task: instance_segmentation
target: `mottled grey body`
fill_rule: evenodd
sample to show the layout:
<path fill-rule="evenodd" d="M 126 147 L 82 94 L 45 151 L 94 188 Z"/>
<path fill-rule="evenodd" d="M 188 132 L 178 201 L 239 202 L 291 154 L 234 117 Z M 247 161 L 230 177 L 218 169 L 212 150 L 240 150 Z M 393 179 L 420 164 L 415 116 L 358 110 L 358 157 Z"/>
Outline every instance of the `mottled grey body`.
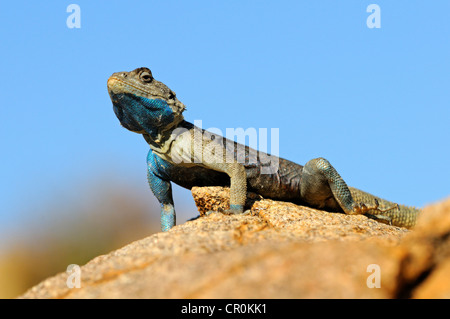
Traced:
<path fill-rule="evenodd" d="M 322 158 L 313 159 L 302 166 L 290 161 L 263 153 L 205 131 L 184 120 L 182 114 L 184 106 L 176 97 L 174 92 L 162 83 L 155 80 L 148 68 L 141 68 L 128 72 L 114 73 L 108 81 L 108 89 L 117 115 L 122 125 L 132 131 L 142 134 L 150 146 L 151 150 L 148 157 L 150 187 L 162 205 L 162 229 L 168 231 L 175 223 L 175 215 L 170 184 L 172 182 L 189 189 L 195 186 L 230 186 L 230 213 L 243 213 L 247 191 L 252 191 L 268 198 L 288 201 L 334 212 L 343 212 L 347 214 L 363 214 L 380 221 L 403 227 L 412 227 L 415 223 L 420 210 L 395 204 L 346 185 L 344 180 L 327 160 Z"/>

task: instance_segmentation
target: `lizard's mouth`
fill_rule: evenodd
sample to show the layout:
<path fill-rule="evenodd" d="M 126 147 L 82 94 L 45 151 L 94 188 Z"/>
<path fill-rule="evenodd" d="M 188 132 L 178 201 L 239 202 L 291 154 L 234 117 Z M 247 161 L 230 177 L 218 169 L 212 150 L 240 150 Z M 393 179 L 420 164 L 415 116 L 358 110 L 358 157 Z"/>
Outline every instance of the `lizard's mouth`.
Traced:
<path fill-rule="evenodd" d="M 132 84 L 132 83 L 125 81 L 113 75 L 107 81 L 107 86 L 109 91 L 115 94 L 126 93 L 132 93 L 139 96 L 143 96 L 149 98 L 160 98 L 162 97 L 154 96 L 149 96 L 149 94 L 145 91 L 137 86 Z"/>
<path fill-rule="evenodd" d="M 164 97 L 163 95 L 153 94 L 133 83 L 132 83 L 114 75 L 108 77 L 107 84 L 108 91 L 112 97 L 112 93 L 117 95 L 125 93 L 128 94 L 132 94 L 150 99 L 160 99 L 165 101 L 171 107 L 175 114 L 181 114 L 185 109 L 185 105 L 176 98 L 171 101 Z"/>

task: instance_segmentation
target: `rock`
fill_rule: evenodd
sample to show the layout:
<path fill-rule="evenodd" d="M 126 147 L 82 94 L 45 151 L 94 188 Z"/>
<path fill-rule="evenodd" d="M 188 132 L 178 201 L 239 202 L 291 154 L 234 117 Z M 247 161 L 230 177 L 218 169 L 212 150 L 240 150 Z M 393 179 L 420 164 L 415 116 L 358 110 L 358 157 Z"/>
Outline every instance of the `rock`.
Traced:
<path fill-rule="evenodd" d="M 207 214 L 208 210 L 226 210 L 230 190 L 218 187 L 192 188 L 194 198 L 201 214 L 199 218 L 177 226 L 168 232 L 156 234 L 130 244 L 106 255 L 98 257 L 81 267 L 81 288 L 68 288 L 66 282 L 69 274 L 61 273 L 44 281 L 27 291 L 21 298 L 411 298 L 448 298 L 450 294 L 450 280 L 447 276 L 450 266 L 450 200 L 426 208 L 414 231 L 382 224 L 365 217 L 326 212 L 292 204 L 263 199 L 250 193 L 248 204 L 250 209 L 247 215 L 229 215 L 215 212 Z M 376 276 L 379 272 L 379 285 Z M 368 288 L 375 285 L 381 288 Z"/>
<path fill-rule="evenodd" d="M 258 235 L 271 236 L 271 234 L 279 239 L 284 238 L 289 238 L 296 241 L 321 241 L 333 239 L 342 240 L 359 240 L 381 238 L 388 242 L 397 243 L 408 231 L 402 228 L 387 225 L 377 222 L 362 215 L 347 215 L 339 213 L 331 213 L 298 205 L 288 202 L 283 202 L 265 199 L 260 199 L 259 195 L 250 193 L 246 205 L 251 208 L 251 218 L 245 219 L 246 223 L 253 223 L 258 225 Z M 192 194 L 201 215 L 205 215 L 207 211 L 225 210 L 229 208 L 229 189 L 220 187 L 192 187 Z M 243 232 L 244 236 L 249 237 L 253 233 Z M 219 214 L 220 218 L 225 218 L 223 214 Z M 265 232 L 260 233 L 263 227 Z M 239 215 L 234 217 L 241 218 Z"/>
<path fill-rule="evenodd" d="M 403 264 L 403 270 L 400 275 L 399 279 L 404 287 L 408 291 L 405 297 L 422 298 L 450 298 L 450 279 L 448 275 L 450 272 L 450 199 L 442 202 L 425 208 L 423 214 L 418 218 L 418 223 L 413 232 L 405 237 L 400 248 L 404 249 Z"/>

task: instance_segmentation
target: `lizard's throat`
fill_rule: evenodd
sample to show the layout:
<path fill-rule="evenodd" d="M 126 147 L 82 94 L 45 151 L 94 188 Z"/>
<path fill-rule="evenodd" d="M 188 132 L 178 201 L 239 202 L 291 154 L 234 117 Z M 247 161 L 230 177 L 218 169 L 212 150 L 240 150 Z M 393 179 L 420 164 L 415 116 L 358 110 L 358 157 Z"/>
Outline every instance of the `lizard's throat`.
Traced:
<path fill-rule="evenodd" d="M 172 122 L 162 127 L 161 126 L 156 129 L 153 133 L 154 134 L 147 134 L 149 138 L 151 140 L 151 144 L 149 141 L 149 144 L 159 148 L 164 148 L 164 147 L 171 138 L 172 133 L 184 119 L 184 118 L 181 114 L 177 114 Z"/>
<path fill-rule="evenodd" d="M 149 99 L 131 94 L 118 94 L 110 93 L 115 113 L 122 125 L 129 130 L 138 133 L 146 133 L 150 135 L 154 141 L 160 140 L 165 131 L 169 130 L 175 127 L 185 119 L 182 114 L 183 108 L 173 108 L 165 101 L 161 99 Z"/>

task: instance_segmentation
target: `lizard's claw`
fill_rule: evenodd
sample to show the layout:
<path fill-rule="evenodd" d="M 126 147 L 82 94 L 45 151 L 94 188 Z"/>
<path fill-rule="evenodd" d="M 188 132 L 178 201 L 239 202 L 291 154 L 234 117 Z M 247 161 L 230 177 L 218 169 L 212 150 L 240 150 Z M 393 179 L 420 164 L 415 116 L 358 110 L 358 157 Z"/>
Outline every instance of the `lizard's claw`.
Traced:
<path fill-rule="evenodd" d="M 364 216 L 367 216 L 369 218 L 376 220 L 376 221 L 390 225 L 392 225 L 392 218 L 388 216 L 379 214 L 377 215 L 367 214 Z"/>
<path fill-rule="evenodd" d="M 375 197 L 374 201 L 375 201 L 374 205 L 369 206 L 363 203 L 359 203 L 354 206 L 353 211 L 356 214 L 362 214 L 368 217 L 383 223 L 387 224 L 392 225 L 392 221 L 391 217 L 382 214 L 378 214 L 377 212 L 382 213 L 384 213 L 394 209 L 399 209 L 399 205 L 395 204 L 390 207 L 383 209 L 379 208 L 379 203 L 377 199 Z M 369 211 L 374 211 L 370 213 L 369 212 Z"/>
<path fill-rule="evenodd" d="M 383 209 L 379 208 L 379 203 L 377 199 L 376 198 L 374 199 L 375 203 L 374 205 L 370 205 L 368 206 L 364 203 L 360 203 L 356 205 L 355 204 L 354 211 L 357 214 L 365 214 L 371 210 L 374 210 L 381 213 L 387 212 L 394 209 L 399 209 L 399 205 L 398 204 L 394 204 L 393 206 Z"/>
<path fill-rule="evenodd" d="M 394 209 L 400 209 L 399 204 L 395 203 L 397 204 L 392 205 L 392 206 L 385 209 L 381 209 L 377 208 L 377 211 L 382 212 L 387 212 Z"/>

